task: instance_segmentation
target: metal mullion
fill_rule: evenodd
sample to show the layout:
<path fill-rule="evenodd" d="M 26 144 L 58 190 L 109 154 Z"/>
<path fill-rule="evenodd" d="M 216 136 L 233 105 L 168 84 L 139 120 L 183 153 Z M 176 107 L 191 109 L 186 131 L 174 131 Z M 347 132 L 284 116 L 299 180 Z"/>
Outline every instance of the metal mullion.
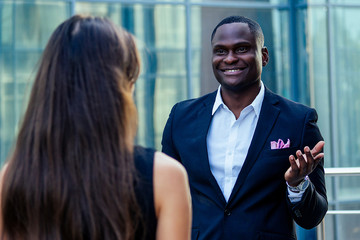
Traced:
<path fill-rule="evenodd" d="M 327 214 L 332 215 L 358 215 L 360 214 L 360 210 L 329 210 L 328 209 Z"/>
<path fill-rule="evenodd" d="M 332 162 L 333 166 L 338 166 L 339 160 L 339 152 L 337 148 L 338 130 L 338 123 L 337 116 L 338 116 L 336 103 L 337 95 L 336 91 L 335 74 L 333 66 L 335 66 L 335 60 L 332 49 L 334 49 L 334 42 L 332 38 L 333 35 L 332 30 L 331 22 L 332 16 L 333 11 L 328 1 L 326 5 L 327 13 L 327 35 L 328 45 L 327 43 L 328 48 L 327 53 L 328 51 L 328 64 L 329 86 L 330 117 L 330 121 L 331 129 L 330 127 L 331 137 L 331 144 L 330 142 L 331 148 Z M 337 200 L 337 190 L 339 186 L 339 179 L 333 179 L 333 197 L 335 204 L 335 209 L 339 209 L 339 204 Z M 337 227 L 339 223 L 339 220 L 336 214 L 334 217 L 334 234 L 336 237 L 336 239 L 339 239 L 339 231 Z"/>
<path fill-rule="evenodd" d="M 305 2 L 307 3 L 302 3 L 296 4 L 296 7 L 299 8 L 317 7 L 322 7 L 326 6 L 331 7 L 341 7 L 356 8 L 360 7 L 360 1 L 359 4 L 349 3 L 351 4 L 343 3 L 332 3 L 328 2 L 324 3 L 309 3 Z"/>
<path fill-rule="evenodd" d="M 289 36 L 290 42 L 289 40 L 290 58 L 290 77 L 291 87 L 290 85 L 291 93 L 291 98 L 295 101 L 299 101 L 299 96 L 298 92 L 299 92 L 298 88 L 299 88 L 298 66 L 297 61 L 298 63 L 297 57 L 298 57 L 297 24 L 297 15 L 296 11 L 297 11 L 296 7 L 293 1 L 290 2 L 289 11 L 289 26 L 288 24 L 289 30 Z"/>
<path fill-rule="evenodd" d="M 12 20 L 13 18 L 12 27 L 12 43 L 13 41 L 12 48 L 12 56 L 13 54 L 12 61 L 13 66 L 12 69 L 12 75 L 13 79 L 12 80 L 14 83 L 14 93 L 13 91 L 14 97 L 14 104 L 15 110 L 14 108 L 15 114 L 15 120 L 18 124 L 19 114 L 19 109 L 16 99 L 17 101 L 17 95 L 18 91 L 16 73 L 16 60 L 17 58 L 16 53 L 17 53 L 15 44 L 16 42 L 16 7 L 17 3 L 15 2 L 13 3 L 12 14 Z"/>
<path fill-rule="evenodd" d="M 4 0 L 0 2 L 3 3 L 13 3 L 13 5 L 38 5 L 43 4 L 54 5 L 58 3 L 69 3 L 75 0 L 64 0 L 48 1 L 44 0 L 30 1 L 32 2 L 26 1 L 12 1 Z"/>
<path fill-rule="evenodd" d="M 359 8 L 360 6 L 360 4 L 343 4 L 333 3 L 329 3 L 327 4 L 331 7 L 335 7 L 348 8 Z"/>
<path fill-rule="evenodd" d="M 250 2 L 236 2 L 230 1 L 232 2 L 226 1 L 219 1 L 217 2 L 194 2 L 190 3 L 190 5 L 195 6 L 214 7 L 234 7 L 238 8 L 265 9 L 269 9 L 273 8 L 278 9 L 288 9 L 290 5 L 286 4 L 274 4 L 262 2 L 248 3 Z"/>
<path fill-rule="evenodd" d="M 76 15 L 75 14 L 75 10 L 76 0 L 70 0 L 70 16 Z"/>
<path fill-rule="evenodd" d="M 222 1 L 216 2 L 191 2 L 190 0 L 180 1 L 158 1 L 134 0 L 76 0 L 76 2 L 87 2 L 92 3 L 90 2 L 96 3 L 94 2 L 109 3 L 134 4 L 148 4 L 152 5 L 156 4 L 177 5 L 183 5 L 191 7 L 192 6 L 217 7 L 235 7 L 239 8 L 264 9 L 269 9 L 273 8 L 278 9 L 287 9 L 289 8 L 288 4 L 279 4 L 261 3 L 257 3 L 235 2 L 229 2 L 225 1 L 221 2 Z M 70 1 L 74 1 L 72 0 L 67 0 Z"/>
<path fill-rule="evenodd" d="M 190 0 L 186 0 L 185 10 L 186 18 L 186 69 L 187 89 L 187 98 L 189 99 L 194 97 L 193 85 L 192 74 L 192 46 L 191 42 L 192 38 L 191 17 L 191 9 L 192 7 L 190 3 Z"/>
<path fill-rule="evenodd" d="M 135 4 L 154 5 L 159 5 L 163 4 L 172 5 L 184 5 L 185 3 L 181 1 L 175 1 L 170 2 L 166 1 L 155 1 L 137 0 L 74 0 L 77 2 L 97 3 L 110 3 L 129 4 Z"/>
<path fill-rule="evenodd" d="M 360 177 L 360 167 L 335 167 L 330 168 L 325 168 L 325 175 L 328 176 L 350 176 L 359 175 Z"/>

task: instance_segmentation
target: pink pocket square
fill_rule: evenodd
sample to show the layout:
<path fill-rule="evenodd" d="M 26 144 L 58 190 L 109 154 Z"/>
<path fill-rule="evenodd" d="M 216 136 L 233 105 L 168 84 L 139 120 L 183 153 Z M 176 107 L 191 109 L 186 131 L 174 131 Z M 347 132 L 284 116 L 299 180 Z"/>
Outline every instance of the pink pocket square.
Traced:
<path fill-rule="evenodd" d="M 280 139 L 276 142 L 277 141 L 272 141 L 270 142 L 271 146 L 271 149 L 278 149 L 289 148 L 290 146 L 290 139 L 287 139 L 287 141 L 285 144 L 284 141 L 281 139 Z"/>

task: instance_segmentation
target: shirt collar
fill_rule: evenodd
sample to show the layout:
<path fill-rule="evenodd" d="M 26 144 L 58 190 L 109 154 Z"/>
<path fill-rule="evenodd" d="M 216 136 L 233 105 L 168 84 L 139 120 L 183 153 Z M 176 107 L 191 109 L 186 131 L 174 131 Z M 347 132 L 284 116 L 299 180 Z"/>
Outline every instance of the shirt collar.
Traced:
<path fill-rule="evenodd" d="M 259 93 L 250 105 L 251 106 L 252 106 L 257 117 L 258 116 L 259 116 L 261 108 L 265 93 L 265 89 L 264 85 L 262 81 L 260 81 L 261 83 L 261 87 Z M 215 100 L 212 111 L 212 115 L 214 115 L 217 110 L 220 106 L 222 106 L 227 108 L 222 99 L 220 91 L 221 87 L 221 84 L 218 88 Z"/>

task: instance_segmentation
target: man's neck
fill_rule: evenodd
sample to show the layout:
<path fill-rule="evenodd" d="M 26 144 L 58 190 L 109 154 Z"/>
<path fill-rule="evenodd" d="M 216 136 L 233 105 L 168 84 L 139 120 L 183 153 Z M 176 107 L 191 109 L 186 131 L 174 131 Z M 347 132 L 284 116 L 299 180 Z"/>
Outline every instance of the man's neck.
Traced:
<path fill-rule="evenodd" d="M 240 114 L 243 109 L 251 104 L 259 93 L 261 88 L 261 83 L 260 81 L 257 83 L 253 84 L 247 88 L 242 90 L 235 91 L 231 90 L 221 87 L 221 95 L 224 103 L 234 114 L 237 120 L 239 118 Z"/>

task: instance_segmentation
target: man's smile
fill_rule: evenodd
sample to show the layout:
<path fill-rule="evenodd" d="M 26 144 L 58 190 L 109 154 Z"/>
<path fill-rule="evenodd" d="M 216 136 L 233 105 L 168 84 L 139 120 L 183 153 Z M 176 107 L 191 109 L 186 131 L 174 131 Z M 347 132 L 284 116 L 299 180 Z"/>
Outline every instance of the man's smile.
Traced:
<path fill-rule="evenodd" d="M 224 72 L 236 72 L 241 70 L 239 69 L 230 69 L 228 70 L 224 70 Z"/>
<path fill-rule="evenodd" d="M 245 68 L 235 68 L 233 69 L 221 69 L 222 72 L 226 75 L 235 75 L 242 72 Z"/>

